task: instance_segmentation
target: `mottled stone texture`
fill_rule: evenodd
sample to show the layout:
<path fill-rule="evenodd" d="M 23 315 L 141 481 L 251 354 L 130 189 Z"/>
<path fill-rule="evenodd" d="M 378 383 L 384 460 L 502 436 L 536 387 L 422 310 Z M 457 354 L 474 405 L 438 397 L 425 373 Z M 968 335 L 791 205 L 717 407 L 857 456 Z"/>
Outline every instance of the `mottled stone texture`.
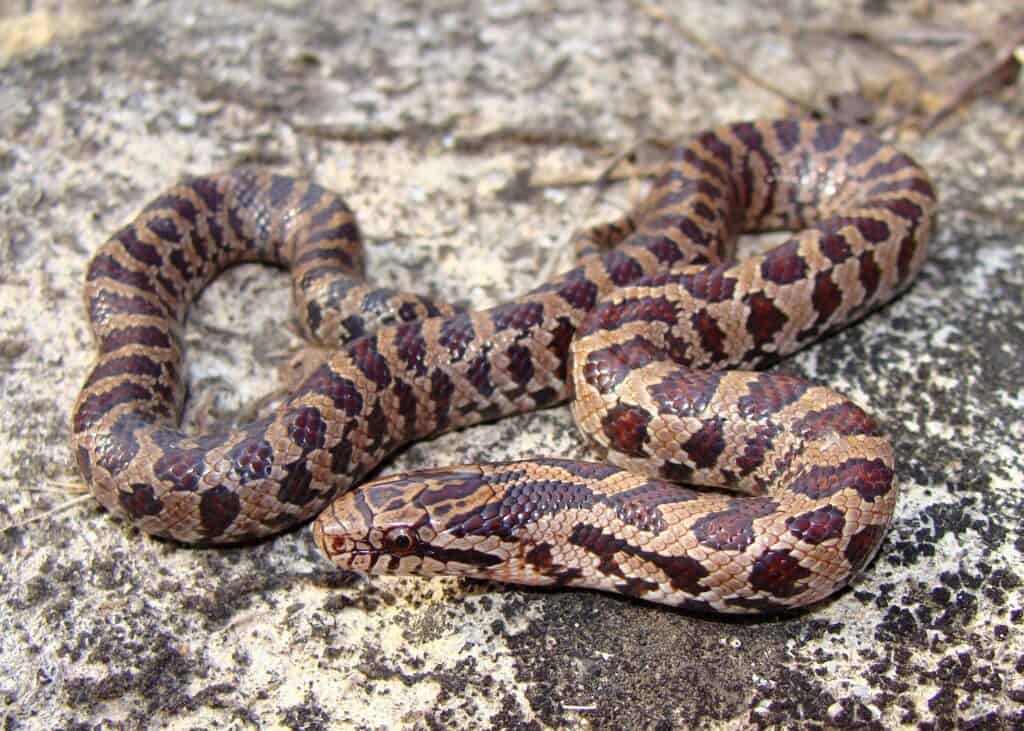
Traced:
<path fill-rule="evenodd" d="M 786 113 L 777 96 L 737 79 L 635 3 L 539 2 L 309 2 L 81 2 L 0 4 L 0 491 L 0 649 L 3 728 L 546 728 L 953 727 L 1018 728 L 1024 721 L 1020 514 L 1024 473 L 1021 387 L 1024 175 L 1021 96 L 1011 90 L 976 103 L 925 138 L 902 143 L 932 171 L 944 202 L 933 253 L 914 289 L 879 314 L 784 363 L 782 369 L 829 383 L 862 403 L 895 442 L 904 497 L 880 555 L 858 586 L 807 612 L 767 621 L 718 620 L 586 592 L 525 591 L 456 581 L 358 580 L 336 573 L 317 555 L 307 529 L 232 551 L 187 549 L 137 535 L 83 500 L 61 510 L 80 481 L 69 446 L 68 412 L 91 355 L 79 292 L 89 252 L 147 201 L 178 177 L 252 161 L 312 177 L 347 196 L 368 236 L 369 269 L 378 282 L 474 305 L 493 304 L 543 278 L 575 224 L 620 212 L 637 193 L 626 184 L 609 192 L 596 209 L 590 187 L 530 187 L 527 180 L 597 169 L 638 138 L 680 136 L 718 122 Z M 864 21 L 884 29 L 916 28 L 919 3 L 743 3 L 675 3 L 673 15 L 796 95 L 837 92 L 895 73 L 892 59 L 868 46 L 795 29 Z M 299 342 L 290 325 L 288 284 L 281 273 L 243 266 L 205 292 L 189 323 L 191 420 L 241 418 L 275 383 L 275 373 Z M 446 436 L 405 450 L 386 470 L 533 455 L 586 456 L 564 407 Z M 984 25 L 1016 4 L 942 3 L 930 23 L 958 30 Z"/>

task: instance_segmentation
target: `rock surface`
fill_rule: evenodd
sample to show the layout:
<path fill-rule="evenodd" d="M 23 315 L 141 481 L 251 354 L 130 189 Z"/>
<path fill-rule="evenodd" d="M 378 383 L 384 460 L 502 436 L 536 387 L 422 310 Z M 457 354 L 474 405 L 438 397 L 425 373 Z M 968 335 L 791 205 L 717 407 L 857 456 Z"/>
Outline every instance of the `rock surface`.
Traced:
<path fill-rule="evenodd" d="M 311 177 L 344 194 L 360 216 L 375 280 L 482 307 L 529 288 L 556 266 L 571 229 L 627 207 L 640 186 L 624 184 L 599 197 L 592 186 L 528 184 L 600 168 L 642 137 L 676 138 L 718 122 L 788 113 L 778 97 L 733 75 L 640 3 L 458 2 L 264 2 L 103 3 L 81 0 L 23 14 L 24 3 L 0 3 L 0 451 L 0 655 L 3 728 L 548 728 L 953 727 L 1020 728 L 1024 721 L 1024 592 L 1021 587 L 1024 410 L 1023 369 L 1024 101 L 1011 90 L 977 102 L 923 139 L 901 143 L 932 171 L 943 200 L 933 254 L 914 289 L 878 314 L 785 362 L 783 369 L 826 382 L 865 405 L 888 429 L 897 449 L 903 498 L 880 556 L 857 586 L 808 611 L 782 618 L 736 621 L 691 615 L 594 593 L 523 590 L 449 580 L 357 579 L 331 571 L 304 528 L 256 546 L 224 550 L 192 550 L 140 536 L 73 492 L 80 484 L 69 450 L 69 410 L 92 355 L 79 289 L 90 252 L 155 194 L 179 177 L 252 161 Z M 285 275 L 249 265 L 232 271 L 204 292 L 189 321 L 191 424 L 203 413 L 229 420 L 275 386 L 275 371 L 299 343 L 291 326 Z M 798 97 L 845 90 L 894 63 L 873 49 L 793 28 L 827 28 L 849 18 L 842 2 L 682 3 L 673 16 Z M 403 451 L 385 471 L 532 455 L 587 456 L 564 406 L 448 435 Z M 950 6 L 920 26 L 964 30 L 1014 6 L 1009 1 Z M 865 2 L 852 20 L 886 28 L 919 27 L 908 3 Z"/>

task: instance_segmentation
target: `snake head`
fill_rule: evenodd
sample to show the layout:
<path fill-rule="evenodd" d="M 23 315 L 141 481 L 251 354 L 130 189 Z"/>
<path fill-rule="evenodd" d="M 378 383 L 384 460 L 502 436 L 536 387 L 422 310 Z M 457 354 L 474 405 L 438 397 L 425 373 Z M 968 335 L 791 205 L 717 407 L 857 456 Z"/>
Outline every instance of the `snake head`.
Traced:
<path fill-rule="evenodd" d="M 340 568 L 364 574 L 458 575 L 493 578 L 493 567 L 504 561 L 496 538 L 467 537 L 449 529 L 451 517 L 471 511 L 480 500 L 492 498 L 494 493 L 476 467 L 468 466 L 418 472 L 414 475 L 399 475 L 382 478 L 339 497 L 316 519 L 313 526 L 314 540 L 328 558 Z"/>

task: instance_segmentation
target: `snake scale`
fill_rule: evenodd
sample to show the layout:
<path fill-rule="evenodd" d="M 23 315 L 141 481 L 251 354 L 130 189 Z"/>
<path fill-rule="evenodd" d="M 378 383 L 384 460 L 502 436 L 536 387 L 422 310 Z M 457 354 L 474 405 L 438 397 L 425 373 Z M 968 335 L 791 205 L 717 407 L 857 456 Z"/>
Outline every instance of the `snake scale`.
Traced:
<path fill-rule="evenodd" d="M 894 510 L 893 453 L 877 424 L 858 407 L 824 387 L 759 369 L 865 315 L 907 288 L 923 262 L 937 200 L 928 176 L 911 158 L 868 134 L 827 122 L 780 120 L 733 124 L 702 133 L 674 151 L 645 200 L 621 219 L 577 233 L 578 265 L 525 295 L 478 313 L 366 284 L 355 218 L 340 198 L 312 183 L 246 167 L 182 182 L 161 195 L 98 250 L 86 271 L 85 300 L 99 354 L 73 409 L 73 449 L 81 473 L 103 507 L 148 533 L 192 544 L 256 540 L 312 518 L 315 541 L 337 565 L 366 573 L 454 574 L 530 584 L 590 587 L 695 610 L 737 613 L 772 612 L 817 601 L 846 584 L 875 554 Z M 177 429 L 185 394 L 183 332 L 188 304 L 222 269 L 246 260 L 289 268 L 303 335 L 332 351 L 264 419 L 191 436 Z M 414 439 L 563 402 L 572 396 L 574 416 L 614 465 L 547 458 L 454 467 L 388 477 L 352 489 L 388 455 Z M 739 233 L 766 229 L 796 232 L 768 252 L 733 260 Z M 726 487 L 731 495 L 678 486 L 675 482 Z"/>

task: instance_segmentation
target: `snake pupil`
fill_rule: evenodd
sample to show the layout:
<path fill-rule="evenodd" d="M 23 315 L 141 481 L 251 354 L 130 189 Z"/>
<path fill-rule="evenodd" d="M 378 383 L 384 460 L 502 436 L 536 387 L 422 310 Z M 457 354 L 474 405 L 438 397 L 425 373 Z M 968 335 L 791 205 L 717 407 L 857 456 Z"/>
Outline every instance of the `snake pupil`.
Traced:
<path fill-rule="evenodd" d="M 403 556 L 411 553 L 415 546 L 416 541 L 408 528 L 397 528 L 388 533 L 386 542 L 388 550 L 396 555 Z"/>

